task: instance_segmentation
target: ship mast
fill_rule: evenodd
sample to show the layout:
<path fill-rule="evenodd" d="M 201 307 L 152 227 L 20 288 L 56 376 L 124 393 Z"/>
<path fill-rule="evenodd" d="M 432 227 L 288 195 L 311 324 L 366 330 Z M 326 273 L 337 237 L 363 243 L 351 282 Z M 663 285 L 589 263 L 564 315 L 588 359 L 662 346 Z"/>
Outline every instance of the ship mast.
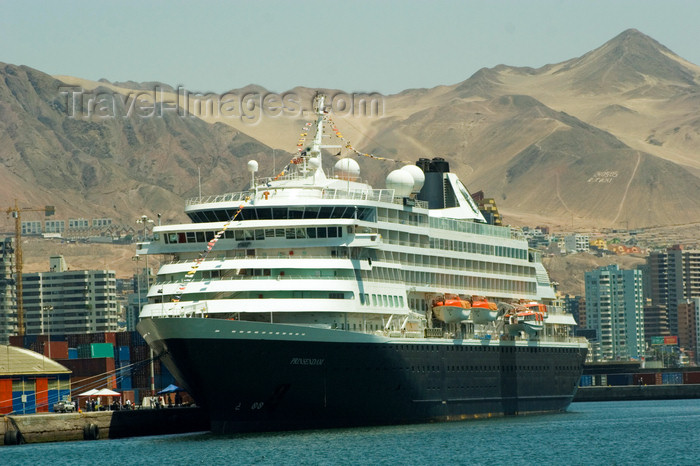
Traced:
<path fill-rule="evenodd" d="M 318 163 L 317 167 L 321 168 L 322 164 L 321 154 L 323 133 L 324 113 L 324 109 L 325 95 L 320 93 L 315 96 L 313 104 L 313 110 L 317 116 L 316 127 L 316 132 L 310 148 L 308 149 L 306 157 L 303 158 L 303 172 L 304 174 L 308 173 L 307 160 L 309 157 L 318 158 Z"/>

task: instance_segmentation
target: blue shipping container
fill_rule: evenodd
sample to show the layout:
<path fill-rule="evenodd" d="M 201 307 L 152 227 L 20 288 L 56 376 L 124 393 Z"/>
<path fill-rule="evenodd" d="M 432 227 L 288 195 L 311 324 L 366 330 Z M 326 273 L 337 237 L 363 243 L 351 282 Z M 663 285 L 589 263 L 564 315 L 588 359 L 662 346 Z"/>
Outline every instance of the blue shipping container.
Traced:
<path fill-rule="evenodd" d="M 592 386 L 592 376 L 590 375 L 582 375 L 579 384 L 580 387 L 587 387 Z"/>
<path fill-rule="evenodd" d="M 118 360 L 122 361 L 123 360 L 128 361 L 131 359 L 130 356 L 130 351 L 128 346 L 120 346 L 118 350 Z"/>
<path fill-rule="evenodd" d="M 131 390 L 132 388 L 132 379 L 129 375 L 129 377 L 123 377 L 119 383 L 119 388 L 122 390 Z"/>
<path fill-rule="evenodd" d="M 683 382 L 682 373 L 662 373 L 662 384 L 682 384 Z"/>

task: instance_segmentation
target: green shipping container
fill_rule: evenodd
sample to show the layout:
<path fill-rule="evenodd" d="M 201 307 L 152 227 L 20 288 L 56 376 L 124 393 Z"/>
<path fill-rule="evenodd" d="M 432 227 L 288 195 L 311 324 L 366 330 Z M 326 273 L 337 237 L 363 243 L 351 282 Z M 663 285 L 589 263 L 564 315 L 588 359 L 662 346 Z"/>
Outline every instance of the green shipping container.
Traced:
<path fill-rule="evenodd" d="M 91 343 L 91 358 L 114 358 L 114 351 L 112 343 Z"/>

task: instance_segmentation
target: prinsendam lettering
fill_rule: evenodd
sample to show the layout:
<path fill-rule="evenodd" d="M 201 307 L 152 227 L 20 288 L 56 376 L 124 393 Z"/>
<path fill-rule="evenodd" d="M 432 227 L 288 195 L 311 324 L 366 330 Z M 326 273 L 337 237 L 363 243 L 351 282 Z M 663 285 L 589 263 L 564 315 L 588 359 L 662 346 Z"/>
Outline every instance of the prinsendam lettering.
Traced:
<path fill-rule="evenodd" d="M 318 366 L 323 365 L 325 360 L 324 359 L 304 358 L 292 358 L 290 362 L 290 365 L 299 365 L 314 366 Z"/>

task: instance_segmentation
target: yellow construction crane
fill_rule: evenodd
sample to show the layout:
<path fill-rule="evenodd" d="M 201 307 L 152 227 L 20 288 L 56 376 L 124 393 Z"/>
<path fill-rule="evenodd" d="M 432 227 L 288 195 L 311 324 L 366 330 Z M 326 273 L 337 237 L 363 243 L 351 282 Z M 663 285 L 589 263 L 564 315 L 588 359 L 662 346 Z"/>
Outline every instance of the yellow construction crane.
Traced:
<path fill-rule="evenodd" d="M 21 216 L 22 212 L 37 211 L 41 211 L 45 212 L 45 216 L 50 216 L 54 214 L 55 210 L 54 206 L 46 206 L 43 208 L 19 208 L 16 199 L 13 207 L 8 207 L 6 211 L 8 218 L 11 214 L 15 221 L 15 244 L 14 248 L 15 260 L 15 277 L 18 327 L 18 335 L 23 336 L 25 332 L 24 325 L 23 293 L 22 282 L 22 271 L 23 265 L 21 239 Z"/>

